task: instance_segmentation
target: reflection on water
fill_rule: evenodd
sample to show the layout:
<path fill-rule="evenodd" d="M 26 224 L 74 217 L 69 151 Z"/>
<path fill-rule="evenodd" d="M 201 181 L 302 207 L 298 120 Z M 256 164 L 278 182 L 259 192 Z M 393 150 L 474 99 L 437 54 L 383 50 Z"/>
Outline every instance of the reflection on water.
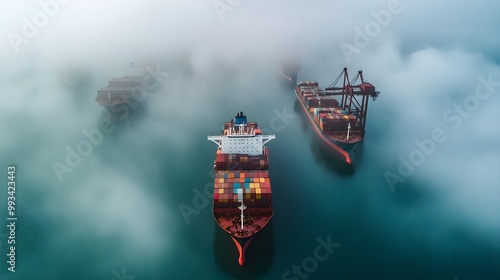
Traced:
<path fill-rule="evenodd" d="M 354 164 L 347 164 L 345 160 L 325 145 L 321 142 L 322 140 L 317 137 L 313 137 L 311 140 L 311 151 L 314 156 L 316 163 L 321 164 L 325 166 L 330 170 L 334 172 L 340 176 L 350 176 L 354 174 L 356 168 L 360 162 L 361 153 L 363 148 L 362 141 L 356 148 L 356 153 L 355 155 L 356 159 L 352 158 Z"/>
<path fill-rule="evenodd" d="M 310 124 L 307 119 L 307 116 L 305 116 L 300 104 L 298 100 L 296 99 L 295 98 L 294 107 L 294 112 L 298 115 L 300 115 L 301 126 L 304 132 L 313 132 L 313 131 L 310 127 L 309 128 Z"/>
<path fill-rule="evenodd" d="M 251 102 L 243 110 L 259 110 L 265 114 L 258 118 L 266 126 L 274 116 L 272 109 L 293 105 L 297 117 L 277 133 L 278 141 L 271 143 L 273 198 L 276 213 L 273 219 L 253 240 L 246 253 L 246 263 L 242 268 L 238 263 L 238 251 L 230 236 L 217 226 L 210 212 L 210 199 L 206 198 L 206 205 L 195 209 L 187 224 L 178 208 L 181 203 L 194 207 L 195 190 L 203 193 L 205 184 L 214 182 L 211 173 L 215 149 L 205 136 L 214 133 L 233 108 L 239 108 L 245 95 L 235 95 L 223 73 L 219 73 L 224 80 L 209 78 L 207 84 L 223 93 L 206 99 L 193 95 L 199 103 L 189 103 L 190 108 L 178 106 L 171 91 L 167 103 L 158 103 L 153 95 L 138 105 L 139 111 L 113 123 L 115 130 L 103 134 L 102 140 L 73 172 L 64 175 L 64 183 L 59 183 L 50 165 L 51 161 L 66 162 L 66 144 L 74 148 L 86 138 L 80 131 L 98 129 L 100 120 L 109 118 L 109 112 L 95 102 L 96 91 L 102 84 L 81 84 L 73 89 L 69 84 L 65 97 L 73 102 L 54 109 L 68 108 L 67 121 L 72 123 L 64 129 L 52 130 L 52 126 L 65 124 L 56 119 L 50 119 L 50 123 L 26 125 L 34 116 L 43 120 L 45 109 L 10 119 L 19 137 L 8 141 L 4 153 L 4 163 L 13 162 L 19 167 L 19 224 L 16 229 L 19 271 L 8 279 L 112 279 L 111 270 L 120 271 L 125 266 L 127 274 L 142 279 L 277 279 L 273 273 L 281 273 L 313 255 L 317 237 L 330 236 L 343 246 L 319 266 L 309 279 L 455 279 L 479 279 L 483 276 L 498 279 L 499 242 L 487 238 L 498 230 L 493 227 L 482 227 L 472 211 L 484 202 L 473 196 L 464 200 L 464 212 L 456 212 L 449 200 L 458 199 L 464 187 L 448 176 L 424 178 L 424 167 L 398 185 L 394 193 L 390 191 L 383 175 L 387 168 L 397 171 L 397 166 L 384 164 L 376 150 L 381 143 L 386 120 L 370 123 L 371 133 L 358 148 L 353 169 L 324 145 L 316 135 L 295 97 L 292 89 L 285 89 L 277 95 L 252 95 L 247 99 L 264 100 L 275 98 L 266 109 Z M 6 228 L 0 231 L 0 243 L 6 246 Z M 474 185 L 470 185 L 474 195 L 483 190 Z M 130 207 L 136 207 L 137 201 L 142 201 L 141 207 L 129 213 Z M 191 86 L 201 81 L 189 76 Z M 6 208 L 1 208 L 0 216 L 6 217 Z M 191 92 L 205 92 L 194 86 Z M 484 209 L 484 218 L 489 218 L 489 212 Z M 448 180 L 453 188 L 445 189 Z M 385 118 L 380 114 L 371 119 Z M 0 259 L 6 264 L 6 254 Z"/>
<path fill-rule="evenodd" d="M 265 228 L 257 234 L 248 248 L 245 256 L 246 260 L 244 266 L 240 266 L 238 263 L 238 259 L 239 255 L 236 247 L 230 236 L 217 226 L 215 226 L 213 251 L 214 251 L 215 260 L 221 271 L 231 278 L 240 279 L 252 279 L 258 276 L 264 275 L 269 271 L 272 266 L 274 258 L 274 239 L 273 220 L 271 220 Z"/>
<path fill-rule="evenodd" d="M 338 155 L 335 151 L 333 151 L 323 143 L 323 140 L 319 138 L 309 122 L 299 103 L 299 101 L 295 99 L 294 106 L 294 111 L 300 116 L 300 120 L 304 133 L 311 134 L 311 151 L 317 163 L 323 164 L 330 170 L 341 176 L 348 176 L 353 175 L 356 167 L 362 163 L 363 142 L 359 143 L 355 148 L 355 153 L 353 153 L 351 158 L 354 164 L 352 165 L 347 164 L 343 158 Z"/>

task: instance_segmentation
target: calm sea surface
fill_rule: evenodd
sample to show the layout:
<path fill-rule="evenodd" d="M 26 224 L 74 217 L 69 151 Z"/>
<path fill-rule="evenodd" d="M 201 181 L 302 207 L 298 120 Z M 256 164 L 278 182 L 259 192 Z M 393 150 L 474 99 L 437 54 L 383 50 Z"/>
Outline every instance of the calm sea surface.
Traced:
<path fill-rule="evenodd" d="M 392 118 L 383 89 L 379 100 L 370 103 L 366 137 L 360 163 L 353 171 L 330 157 L 318 142 L 296 102 L 292 89 L 282 87 L 271 73 L 263 73 L 237 85 L 230 84 L 243 74 L 229 72 L 210 78 L 175 72 L 158 91 L 147 96 L 142 112 L 115 126 L 111 133 L 102 133 L 102 139 L 73 167 L 67 165 L 68 148 L 75 149 L 87 139 L 83 130 L 93 131 L 107 114 L 93 101 L 97 88 L 105 85 L 109 76 L 105 73 L 79 86 L 58 85 L 57 80 L 19 89 L 30 93 L 34 101 L 8 117 L 11 123 L 3 129 L 2 136 L 10 145 L 2 153 L 0 175 L 2 187 L 0 210 L 2 221 L 0 279 L 276 279 L 500 279 L 500 244 L 486 227 L 477 231 L 474 219 L 446 207 L 447 193 L 430 191 L 420 186 L 446 185 L 449 178 L 419 179 L 418 174 L 397 185 L 396 191 L 390 191 L 383 172 L 397 169 L 397 153 L 388 151 L 386 130 Z M 241 268 L 237 262 L 237 251 L 231 239 L 217 227 L 211 213 L 211 200 L 203 194 L 213 181 L 211 174 L 216 146 L 206 139 L 207 135 L 220 133 L 221 125 L 240 111 L 245 111 L 250 121 L 257 121 L 265 131 L 276 133 L 276 139 L 270 142 L 270 172 L 275 213 L 271 224 L 255 239 L 247 254 L 247 264 Z M 7 165 L 16 164 L 16 273 L 7 271 Z M 56 161 L 71 170 L 63 174 L 60 183 L 52 166 Z M 300 75 L 312 79 L 317 73 L 306 71 Z M 183 215 L 179 209 L 193 209 L 190 216 Z M 43 81 L 48 78 L 39 74 L 28 74 Z M 335 243 L 328 250 L 320 244 Z"/>

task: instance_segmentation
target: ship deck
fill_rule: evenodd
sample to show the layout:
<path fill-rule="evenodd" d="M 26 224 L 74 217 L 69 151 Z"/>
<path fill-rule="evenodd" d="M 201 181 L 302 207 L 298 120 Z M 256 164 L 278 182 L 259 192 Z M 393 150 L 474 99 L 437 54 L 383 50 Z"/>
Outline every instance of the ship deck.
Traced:
<path fill-rule="evenodd" d="M 338 142 L 346 144 L 355 144 L 359 142 L 363 139 L 363 133 L 359 131 L 353 132 L 351 131 L 349 138 L 348 140 L 346 132 L 342 131 L 340 132 L 323 132 L 324 135 L 329 138 Z"/>
<path fill-rule="evenodd" d="M 315 121 L 314 116 L 309 112 L 307 112 L 314 125 L 318 128 L 321 133 L 330 139 L 331 139 L 338 142 L 346 144 L 355 144 L 363 140 L 364 135 L 363 131 L 350 131 L 349 135 L 349 139 L 347 139 L 347 131 L 341 130 L 337 131 L 333 131 L 327 132 L 323 131 L 319 128 L 319 124 Z M 335 107 L 328 107 L 331 108 L 337 108 Z M 308 107 L 304 105 L 306 108 Z M 299 102 L 301 102 L 300 99 Z"/>
<path fill-rule="evenodd" d="M 272 207 L 266 208 L 250 208 L 250 207 L 245 210 L 243 221 L 243 230 L 241 227 L 241 215 L 239 209 L 215 208 L 213 210 L 214 217 L 221 228 L 233 237 L 242 238 L 247 238 L 254 235 L 265 227 L 271 219 L 273 214 Z"/>

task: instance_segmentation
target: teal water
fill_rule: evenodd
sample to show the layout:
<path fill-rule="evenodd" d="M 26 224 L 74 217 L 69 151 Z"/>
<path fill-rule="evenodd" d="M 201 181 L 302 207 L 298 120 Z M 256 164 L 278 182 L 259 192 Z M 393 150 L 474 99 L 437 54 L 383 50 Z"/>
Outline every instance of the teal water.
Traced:
<path fill-rule="evenodd" d="M 481 214 L 469 209 L 481 208 L 482 200 L 470 198 L 466 210 L 450 202 L 455 192 L 453 185 L 468 174 L 455 174 L 456 178 L 433 173 L 434 160 L 430 157 L 419 171 L 391 192 L 383 173 L 397 168 L 397 154 L 411 152 L 411 138 L 403 148 L 398 144 L 407 138 L 393 139 L 389 128 L 397 123 L 391 98 L 394 90 L 382 75 L 373 75 L 371 80 L 382 92 L 379 100 L 370 103 L 367 132 L 360 164 L 352 171 L 327 154 L 318 143 L 302 112 L 298 109 L 292 89 L 281 86 L 268 64 L 256 71 L 228 69 L 211 77 L 205 77 L 195 72 L 174 71 L 157 92 L 149 94 L 142 112 L 117 125 L 112 133 L 103 133 L 103 139 L 72 171 L 64 174 L 60 183 L 52 167 L 54 160 L 64 164 L 68 145 L 74 149 L 85 137 L 81 131 L 95 129 L 106 114 L 93 100 L 97 88 L 106 84 L 109 74 L 96 72 L 88 83 L 70 87 L 58 84 L 56 76 L 39 70 L 32 73 L 29 79 L 40 81 L 34 86 L 27 82 L 18 82 L 16 87 L 38 102 L 25 103 L 24 108 L 1 113 L 10 122 L 3 122 L 3 131 L 10 132 L 2 135 L 1 181 L 5 186 L 7 164 L 16 164 L 17 184 L 16 273 L 6 271 L 6 227 L 2 226 L 0 279 L 306 279 L 498 279 L 500 275 L 500 230 L 488 217 L 497 214 L 486 211 Z M 276 140 L 269 142 L 271 178 L 275 213 L 272 222 L 254 241 L 247 254 L 247 264 L 243 267 L 238 266 L 236 249 L 230 238 L 217 227 L 211 214 L 210 201 L 203 194 L 213 181 L 211 174 L 216 146 L 206 139 L 206 135 L 219 133 L 222 124 L 239 111 L 244 111 L 251 121 L 257 121 L 265 131 L 276 133 Z M 299 76 L 311 78 L 322 76 L 318 69 L 306 66 Z M 321 262 L 315 255 L 321 241 L 336 243 L 332 252 L 320 247 Z M 186 219 L 178 208 L 182 205 L 192 207 L 195 212 Z M 6 207 L 1 206 L 0 214 L 5 223 Z M 0 197 L 5 205 L 6 186 Z M 308 267 L 296 273 L 295 265 Z M 417 137 L 428 136 L 425 128 Z M 466 183 L 459 188 L 474 188 Z"/>

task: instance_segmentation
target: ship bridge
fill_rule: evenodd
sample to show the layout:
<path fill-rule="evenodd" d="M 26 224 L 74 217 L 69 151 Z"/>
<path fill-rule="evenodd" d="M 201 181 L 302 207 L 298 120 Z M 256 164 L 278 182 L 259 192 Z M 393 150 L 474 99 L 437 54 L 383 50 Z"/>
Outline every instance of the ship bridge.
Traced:
<path fill-rule="evenodd" d="M 275 135 L 262 135 L 262 134 L 256 122 L 247 122 L 247 119 L 243 112 L 239 112 L 235 117 L 234 121 L 226 122 L 224 126 L 223 135 L 213 136 L 208 136 L 207 139 L 217 144 L 222 154 L 237 154 L 260 155 L 264 154 L 265 149 L 265 144 L 274 139 L 275 139 Z"/>

